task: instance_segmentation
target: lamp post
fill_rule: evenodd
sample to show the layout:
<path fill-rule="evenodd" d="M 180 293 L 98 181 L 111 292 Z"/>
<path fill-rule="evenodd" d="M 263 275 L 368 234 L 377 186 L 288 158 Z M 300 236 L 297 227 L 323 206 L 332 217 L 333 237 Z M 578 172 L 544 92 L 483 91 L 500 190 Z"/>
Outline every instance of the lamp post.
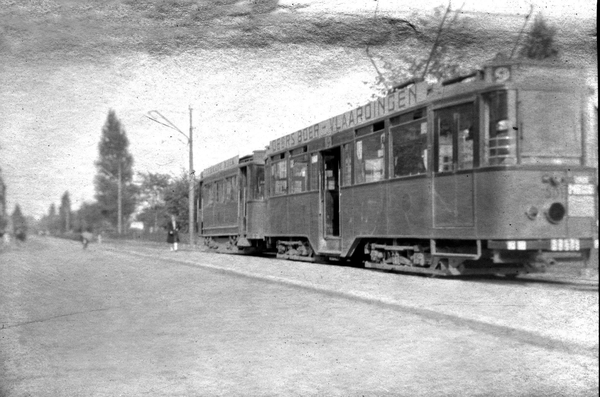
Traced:
<path fill-rule="evenodd" d="M 188 136 L 175 125 L 166 118 L 166 117 L 156 110 L 149 111 L 146 117 L 155 122 L 177 131 L 185 137 L 189 146 L 189 188 L 188 192 L 189 196 L 188 198 L 189 204 L 189 241 L 191 246 L 195 247 L 195 238 L 194 234 L 195 230 L 194 215 L 194 181 L 193 158 L 193 137 L 192 114 L 192 107 L 189 105 L 189 115 L 190 119 L 189 134 Z"/>
<path fill-rule="evenodd" d="M 122 234 L 122 179 L 121 164 L 119 160 L 118 167 L 118 175 L 116 176 L 112 173 L 101 166 L 99 166 L 103 172 L 117 179 L 117 196 L 118 215 L 117 230 L 118 234 Z"/>

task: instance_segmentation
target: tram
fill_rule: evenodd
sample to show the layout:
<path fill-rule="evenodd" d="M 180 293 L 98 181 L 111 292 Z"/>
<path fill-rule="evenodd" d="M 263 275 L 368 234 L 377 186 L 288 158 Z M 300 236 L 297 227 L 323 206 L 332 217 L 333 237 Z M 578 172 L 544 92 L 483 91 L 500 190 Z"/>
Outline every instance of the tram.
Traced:
<path fill-rule="evenodd" d="M 557 258 L 588 261 L 592 250 L 597 248 L 597 177 L 597 106 L 580 70 L 551 62 L 496 60 L 472 74 L 433 85 L 415 80 L 396 87 L 382 98 L 271 141 L 266 151 L 256 151 L 250 156 L 231 159 L 205 170 L 201 178 L 200 232 L 208 248 L 218 248 L 224 244 L 229 252 L 274 251 L 280 258 L 309 261 L 321 258 L 360 261 L 370 268 L 439 275 L 504 274 L 508 276 L 542 271 Z"/>

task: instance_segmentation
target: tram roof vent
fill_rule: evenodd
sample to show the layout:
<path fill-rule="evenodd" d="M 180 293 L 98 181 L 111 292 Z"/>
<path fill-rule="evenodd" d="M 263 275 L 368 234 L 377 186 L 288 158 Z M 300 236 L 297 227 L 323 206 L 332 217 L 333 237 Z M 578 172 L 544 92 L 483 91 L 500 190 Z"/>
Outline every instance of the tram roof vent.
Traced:
<path fill-rule="evenodd" d="M 471 81 L 478 80 L 482 80 L 483 78 L 484 73 L 482 70 L 478 70 L 473 72 L 466 75 L 460 76 L 450 79 L 442 81 L 442 86 L 445 86 L 463 82 L 468 79 L 470 79 L 469 82 Z"/>
<path fill-rule="evenodd" d="M 422 78 L 414 78 L 407 80 L 394 86 L 390 89 L 388 90 L 387 94 L 390 94 L 394 92 L 402 89 L 410 85 L 419 83 L 424 81 L 424 79 Z"/>

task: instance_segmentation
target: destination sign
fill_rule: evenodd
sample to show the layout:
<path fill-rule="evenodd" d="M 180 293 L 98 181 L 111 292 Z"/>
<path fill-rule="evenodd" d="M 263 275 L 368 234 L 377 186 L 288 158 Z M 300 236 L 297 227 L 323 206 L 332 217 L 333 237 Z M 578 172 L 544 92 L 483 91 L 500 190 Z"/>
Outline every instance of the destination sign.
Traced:
<path fill-rule="evenodd" d="M 204 170 L 201 174 L 201 179 L 208 176 L 233 167 L 237 166 L 239 162 L 239 155 L 234 157 L 226 160 L 212 166 Z"/>
<path fill-rule="evenodd" d="M 425 100 L 427 85 L 426 83 L 417 83 L 396 91 L 384 97 L 329 119 L 271 141 L 266 153 L 269 154 L 294 147 L 322 137 L 331 135 L 337 132 L 350 128 L 355 128 L 359 126 L 370 122 L 398 111 L 415 105 Z"/>

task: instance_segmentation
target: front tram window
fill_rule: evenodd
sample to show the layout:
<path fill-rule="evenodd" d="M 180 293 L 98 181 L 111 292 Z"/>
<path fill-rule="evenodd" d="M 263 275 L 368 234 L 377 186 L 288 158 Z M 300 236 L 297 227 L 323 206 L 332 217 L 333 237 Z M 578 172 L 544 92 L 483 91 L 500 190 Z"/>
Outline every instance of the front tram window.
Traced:
<path fill-rule="evenodd" d="M 384 153 L 385 133 L 376 134 L 356 140 L 355 147 L 354 167 L 355 173 L 355 183 L 375 182 L 384 179 Z"/>
<path fill-rule="evenodd" d="M 252 198 L 256 200 L 260 200 L 264 199 L 264 188 L 265 184 L 264 171 L 264 166 L 255 165 L 252 169 L 253 185 L 254 189 Z"/>
<path fill-rule="evenodd" d="M 274 196 L 280 195 L 287 194 L 287 159 L 276 161 L 271 162 L 271 195 Z"/>
<path fill-rule="evenodd" d="M 390 129 L 392 140 L 392 164 L 393 176 L 395 177 L 425 173 L 427 165 L 427 122 L 425 109 L 419 109 L 419 110 L 391 118 L 389 122 L 393 125 Z"/>
<path fill-rule="evenodd" d="M 292 180 L 291 189 L 291 193 L 300 193 L 306 191 L 308 187 L 307 185 L 308 179 L 308 155 L 306 154 L 293 157 L 290 161 L 290 168 Z"/>
<path fill-rule="evenodd" d="M 474 144 L 476 136 L 476 127 L 474 107 L 473 103 L 461 105 L 446 108 L 435 111 L 435 129 L 436 149 L 435 166 L 436 172 L 447 172 L 455 170 L 468 169 L 473 168 L 474 162 Z"/>
<path fill-rule="evenodd" d="M 519 105 L 520 125 L 522 129 L 520 133 L 521 159 L 523 163 L 544 164 L 580 164 L 582 153 L 582 133 L 581 110 L 582 103 L 580 95 L 576 93 L 549 91 L 520 91 L 519 96 Z"/>
<path fill-rule="evenodd" d="M 506 91 L 494 91 L 483 95 L 487 132 L 487 149 L 483 154 L 487 159 L 488 165 L 508 164 L 512 164 L 516 163 L 516 131 L 514 127 L 514 117 L 509 110 L 509 103 L 508 98 L 510 94 Z"/>

